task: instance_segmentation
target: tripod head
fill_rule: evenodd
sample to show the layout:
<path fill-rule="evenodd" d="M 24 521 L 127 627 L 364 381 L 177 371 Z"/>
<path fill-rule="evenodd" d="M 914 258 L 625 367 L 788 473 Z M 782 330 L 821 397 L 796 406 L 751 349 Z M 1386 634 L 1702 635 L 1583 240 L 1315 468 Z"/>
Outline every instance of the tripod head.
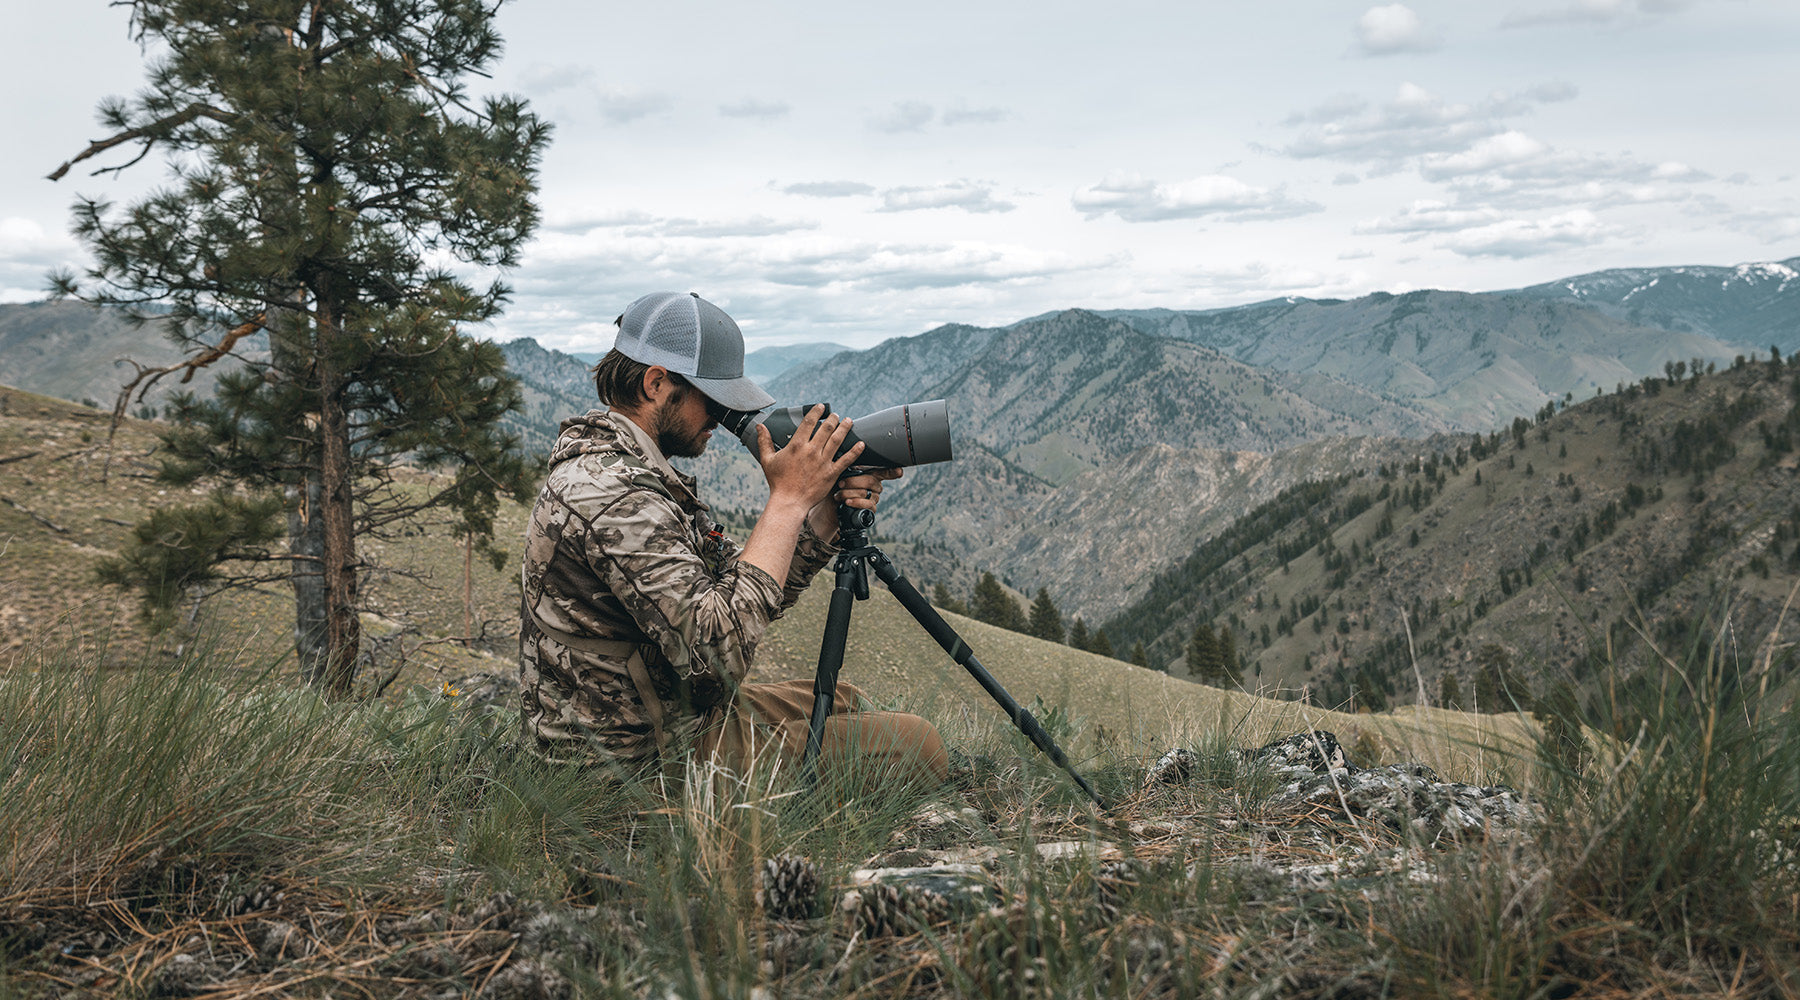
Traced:
<path fill-rule="evenodd" d="M 855 600 L 867 600 L 870 595 L 868 576 L 868 554 L 873 548 L 866 535 L 874 524 L 875 512 L 869 509 L 853 507 L 841 502 L 837 506 L 840 554 L 836 564 L 841 578 L 846 576 Z"/>

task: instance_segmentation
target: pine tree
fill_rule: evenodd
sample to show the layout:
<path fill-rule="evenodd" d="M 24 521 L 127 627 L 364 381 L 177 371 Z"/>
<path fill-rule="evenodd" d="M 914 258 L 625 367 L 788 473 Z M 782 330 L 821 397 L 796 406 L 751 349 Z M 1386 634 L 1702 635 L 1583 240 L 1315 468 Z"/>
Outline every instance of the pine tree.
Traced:
<path fill-rule="evenodd" d="M 463 81 L 486 73 L 500 51 L 494 5 L 481 0 L 366 0 L 252 5 L 230 0 L 133 0 L 133 32 L 154 57 L 139 95 L 101 103 L 101 122 L 110 132 L 50 175 L 122 146 L 138 156 L 111 173 L 158 153 L 170 164 L 172 183 L 121 209 L 95 197 L 78 196 L 72 229 L 95 257 L 85 275 L 53 275 L 55 290 L 158 325 L 187 358 L 167 368 L 141 370 L 116 404 L 118 412 L 166 376 L 227 365 L 213 399 L 178 398 L 164 445 L 163 480 L 213 488 L 210 498 L 156 515 L 194 530 L 179 544 L 145 530 L 109 568 L 111 580 L 140 587 L 149 613 L 166 617 L 174 601 L 286 578 L 296 594 L 296 648 L 305 677 L 336 697 L 351 692 L 360 648 L 361 539 L 429 506 L 449 507 L 458 531 L 489 541 L 499 494 L 529 500 L 532 472 L 498 422 L 522 401 L 498 348 L 462 331 L 497 315 L 509 289 L 496 280 L 478 289 L 446 268 L 448 258 L 470 269 L 510 268 L 536 225 L 536 168 L 551 131 L 519 98 L 472 99 Z M 424 495 L 395 489 L 391 471 L 401 462 L 448 471 L 450 484 Z M 272 551 L 286 513 L 287 553 Z"/>
<path fill-rule="evenodd" d="M 1150 665 L 1148 659 L 1147 652 L 1141 640 L 1134 644 L 1131 656 L 1130 662 L 1135 665 L 1140 667 L 1149 668 Z"/>
<path fill-rule="evenodd" d="M 1241 683 L 1241 669 L 1237 649 L 1237 642 L 1232 629 L 1221 625 L 1218 636 L 1218 657 L 1221 684 L 1234 685 Z"/>
<path fill-rule="evenodd" d="M 1068 645 L 1079 650 L 1090 651 L 1091 639 L 1085 621 L 1078 615 L 1071 624 L 1068 635 Z"/>
<path fill-rule="evenodd" d="M 968 615 L 968 607 L 961 601 L 953 597 L 947 587 L 943 583 L 939 583 L 934 586 L 932 602 L 935 606 L 943 610 L 962 615 Z"/>
<path fill-rule="evenodd" d="M 1059 611 L 1045 588 L 1040 588 L 1030 610 L 1026 630 L 1027 634 L 1052 642 L 1061 643 L 1064 638 L 1064 628 Z"/>
<path fill-rule="evenodd" d="M 1446 709 L 1462 710 L 1463 706 L 1459 680 L 1454 673 L 1447 671 L 1440 676 L 1440 687 L 1439 706 Z"/>
<path fill-rule="evenodd" d="M 1104 629 L 1098 629 L 1093 633 L 1089 648 L 1090 652 L 1109 657 L 1114 657 L 1114 652 L 1110 642 L 1107 637 Z"/>
<path fill-rule="evenodd" d="M 1016 631 L 1023 631 L 1025 617 L 1018 604 L 1005 590 L 991 572 L 984 572 L 971 598 L 969 605 L 969 615 L 979 621 Z"/>
<path fill-rule="evenodd" d="M 1202 683 L 1214 684 L 1218 679 L 1219 669 L 1218 649 L 1211 623 L 1203 620 L 1196 625 L 1186 648 L 1186 668 L 1189 675 Z"/>

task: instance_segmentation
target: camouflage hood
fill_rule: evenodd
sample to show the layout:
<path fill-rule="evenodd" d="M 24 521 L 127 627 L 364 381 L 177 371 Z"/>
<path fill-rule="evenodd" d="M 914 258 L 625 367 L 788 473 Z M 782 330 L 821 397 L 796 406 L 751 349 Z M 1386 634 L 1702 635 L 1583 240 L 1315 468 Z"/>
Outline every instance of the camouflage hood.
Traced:
<path fill-rule="evenodd" d="M 627 418 L 602 410 L 593 410 L 564 420 L 549 456 L 548 469 L 553 469 L 561 463 L 585 455 L 618 454 L 633 456 L 649 468 L 677 501 L 690 510 L 710 509 L 698 497 L 696 480 L 674 468 L 663 455 L 650 435 Z"/>

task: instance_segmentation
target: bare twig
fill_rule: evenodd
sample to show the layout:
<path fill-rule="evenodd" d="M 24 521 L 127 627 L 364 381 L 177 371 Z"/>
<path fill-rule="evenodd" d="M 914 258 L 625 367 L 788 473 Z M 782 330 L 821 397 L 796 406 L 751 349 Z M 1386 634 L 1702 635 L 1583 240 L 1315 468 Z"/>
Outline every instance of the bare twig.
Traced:
<path fill-rule="evenodd" d="M 41 453 L 40 451 L 32 451 L 17 455 L 0 458 L 0 465 L 8 464 L 32 458 Z"/>
<path fill-rule="evenodd" d="M 0 496 L 0 501 L 24 514 L 40 524 L 60 534 L 69 534 L 68 529 L 38 514 L 9 497 Z"/>
<path fill-rule="evenodd" d="M 139 370 L 134 378 L 121 389 L 115 401 L 106 444 L 107 458 L 102 470 L 101 484 L 105 486 L 110 469 L 113 445 L 117 430 L 123 421 L 125 412 L 135 390 L 137 400 L 141 403 L 148 392 L 164 377 L 177 371 L 184 372 L 179 384 L 187 384 L 201 368 L 208 367 L 228 354 L 243 337 L 265 328 L 267 317 L 266 312 L 229 330 L 220 341 L 196 357 L 172 365 L 160 367 L 148 367 L 130 359 L 123 359 Z"/>

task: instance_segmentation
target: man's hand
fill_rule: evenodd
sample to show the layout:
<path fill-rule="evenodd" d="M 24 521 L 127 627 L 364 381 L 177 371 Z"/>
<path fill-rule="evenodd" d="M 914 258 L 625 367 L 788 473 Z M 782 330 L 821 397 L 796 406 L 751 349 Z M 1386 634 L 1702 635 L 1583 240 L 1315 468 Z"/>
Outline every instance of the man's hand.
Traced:
<path fill-rule="evenodd" d="M 819 404 L 808 412 L 787 445 L 777 450 L 765 425 L 757 425 L 757 454 L 770 488 L 770 497 L 741 553 L 739 561 L 759 567 L 778 582 L 785 581 L 801 528 L 814 508 L 821 505 L 864 449 L 860 441 L 840 458 L 836 456 L 848 434 L 852 422 L 834 415 L 824 417 L 825 407 Z M 817 532 L 821 537 L 830 538 L 837 532 L 835 508 L 831 510 L 827 532 Z M 879 495 L 879 483 L 861 488 Z"/>
<path fill-rule="evenodd" d="M 877 509 L 884 482 L 902 477 L 904 470 L 897 467 L 860 471 L 840 479 L 826 500 L 814 506 L 808 514 L 808 521 L 817 537 L 828 540 L 833 539 L 839 530 L 837 504 L 842 503 L 852 507 L 873 511 Z"/>
<path fill-rule="evenodd" d="M 853 422 L 833 414 L 826 416 L 824 405 L 815 405 L 805 416 L 789 442 L 777 450 L 765 425 L 757 425 L 757 454 L 769 486 L 771 503 L 794 504 L 805 512 L 825 499 L 865 448 L 861 441 L 837 458 Z"/>

